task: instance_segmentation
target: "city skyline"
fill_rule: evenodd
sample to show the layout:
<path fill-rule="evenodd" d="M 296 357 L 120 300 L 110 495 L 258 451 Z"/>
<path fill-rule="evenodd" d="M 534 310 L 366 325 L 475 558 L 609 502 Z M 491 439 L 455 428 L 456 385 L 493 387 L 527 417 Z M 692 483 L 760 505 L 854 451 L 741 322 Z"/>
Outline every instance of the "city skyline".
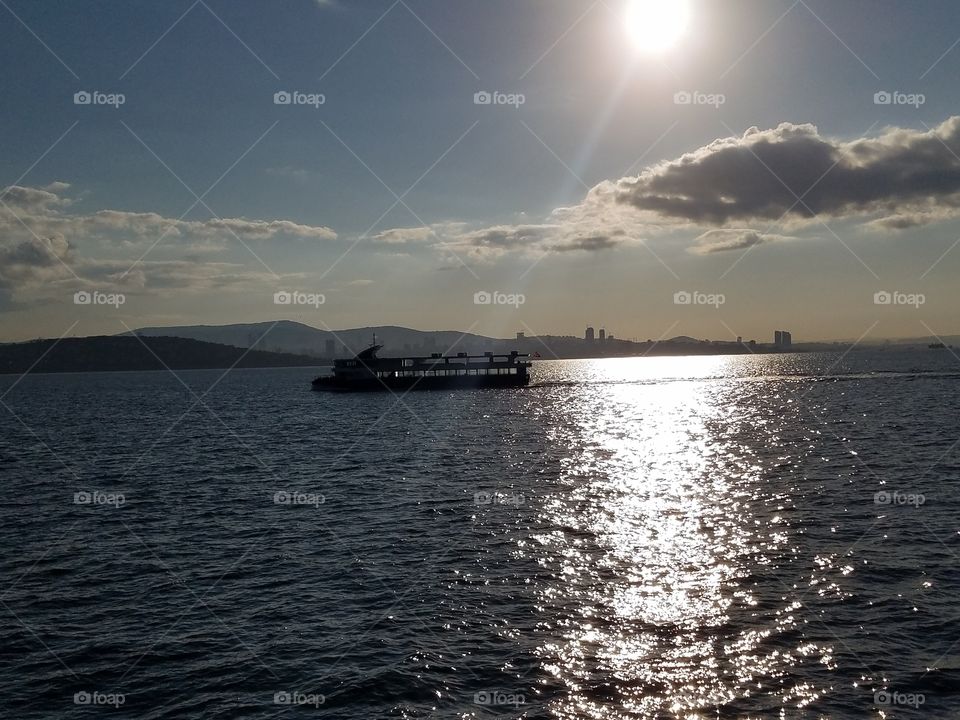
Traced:
<path fill-rule="evenodd" d="M 440 1 L 348 3 L 294 0 L 268 12 L 257 2 L 67 6 L 9 2 L 1 29 L 7 102 L 0 112 L 6 143 L 0 212 L 0 341 L 113 333 L 144 326 L 253 322 L 286 318 L 329 329 L 394 324 L 423 330 L 452 329 L 495 336 L 563 334 L 603 316 L 620 337 L 767 337 L 773 324 L 790 326 L 798 337 L 827 341 L 954 335 L 955 276 L 960 267 L 960 117 L 954 116 L 952 84 L 960 59 L 947 17 L 960 21 L 960 9 L 941 1 L 914 8 L 893 2 L 783 5 L 741 0 L 723 8 L 695 1 L 672 46 L 655 47 L 621 3 L 577 4 L 464 3 L 452 14 Z M 503 52 L 489 53 L 489 38 L 496 37 Z M 90 21 L 109 10 L 111 24 Z"/>

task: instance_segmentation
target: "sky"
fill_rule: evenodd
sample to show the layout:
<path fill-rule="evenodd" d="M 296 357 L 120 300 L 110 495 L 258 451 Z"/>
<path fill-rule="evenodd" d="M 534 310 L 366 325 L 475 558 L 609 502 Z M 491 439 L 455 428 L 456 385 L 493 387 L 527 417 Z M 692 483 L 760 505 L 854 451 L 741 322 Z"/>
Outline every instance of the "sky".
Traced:
<path fill-rule="evenodd" d="M 960 71 L 960 5 L 950 1 L 826 0 L 198 0 L 1 1 L 0 9 L 0 341 L 115 333 L 146 326 L 297 320 L 323 329 L 391 325 L 492 335 L 581 334 L 588 324 L 623 338 L 695 337 L 771 341 L 774 329 L 791 329 L 795 341 L 957 335 L 960 257 L 960 112 L 955 79 Z"/>

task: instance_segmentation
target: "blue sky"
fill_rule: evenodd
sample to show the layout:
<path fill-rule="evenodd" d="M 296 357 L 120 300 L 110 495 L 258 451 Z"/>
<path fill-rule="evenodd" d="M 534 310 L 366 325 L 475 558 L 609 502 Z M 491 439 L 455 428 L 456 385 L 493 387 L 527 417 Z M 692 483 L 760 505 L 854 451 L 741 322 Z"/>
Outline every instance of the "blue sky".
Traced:
<path fill-rule="evenodd" d="M 790 326 L 796 339 L 878 337 L 960 332 L 954 318 L 957 239 L 954 127 L 942 125 L 956 112 L 960 9 L 954 2 L 690 1 L 690 22 L 674 45 L 657 54 L 636 48 L 626 29 L 624 1 L 430 1 L 262 0 L 76 3 L 4 0 L 0 30 L 3 203 L 0 207 L 0 338 L 119 332 L 142 325 L 220 323 L 287 318 L 331 328 L 384 324 L 488 333 L 580 333 L 585 324 L 604 325 L 621 337 L 767 337 L 775 327 Z M 778 185 L 803 194 L 806 163 L 828 148 L 842 164 L 817 187 L 829 190 L 804 217 L 788 212 Z M 324 294 L 323 306 L 277 306 L 273 294 L 285 290 Z M 722 294 L 723 307 L 674 305 L 677 291 Z M 523 294 L 522 306 L 476 306 L 475 291 Z M 711 142 L 742 136 L 750 127 L 771 154 L 755 153 L 752 139 L 723 154 Z M 323 94 L 323 105 L 276 105 L 277 91 Z M 78 90 L 125 96 L 121 106 L 74 104 Z M 474 104 L 479 90 L 523 96 L 522 106 Z M 923 305 L 876 305 L 875 292 L 923 295 Z M 713 191 L 736 210 L 722 219 L 700 214 Z M 77 292 L 123 295 L 123 304 L 75 304 Z M 874 96 L 882 91 L 920 97 L 923 103 L 877 105 Z M 693 192 L 681 213 L 663 211 L 670 198 Z M 723 100 L 712 104 L 677 104 L 677 93 Z M 667 167 L 690 152 L 694 168 Z M 876 139 L 862 159 L 854 141 Z M 736 201 L 746 191 L 770 205 Z"/>

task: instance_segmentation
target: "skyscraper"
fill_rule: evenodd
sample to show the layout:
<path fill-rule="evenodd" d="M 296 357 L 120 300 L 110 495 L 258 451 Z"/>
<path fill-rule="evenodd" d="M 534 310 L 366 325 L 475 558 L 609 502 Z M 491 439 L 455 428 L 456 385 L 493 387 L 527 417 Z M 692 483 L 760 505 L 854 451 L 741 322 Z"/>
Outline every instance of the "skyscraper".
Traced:
<path fill-rule="evenodd" d="M 775 338 L 774 342 L 776 347 L 779 349 L 786 350 L 791 349 L 792 345 L 792 335 L 789 331 L 777 330 L 775 333 Z"/>
<path fill-rule="evenodd" d="M 585 333 L 585 341 L 588 343 L 593 343 L 595 335 L 594 334 L 594 327 L 587 327 Z"/>
<path fill-rule="evenodd" d="M 599 329 L 599 342 L 601 343 L 605 342 L 606 336 L 606 332 L 604 328 Z"/>

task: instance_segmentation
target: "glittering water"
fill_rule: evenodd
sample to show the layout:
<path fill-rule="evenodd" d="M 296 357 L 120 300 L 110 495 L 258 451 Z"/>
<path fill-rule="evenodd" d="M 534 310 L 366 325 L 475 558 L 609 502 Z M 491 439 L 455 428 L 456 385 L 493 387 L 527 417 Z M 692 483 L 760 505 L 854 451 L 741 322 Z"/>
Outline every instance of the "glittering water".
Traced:
<path fill-rule="evenodd" d="M 542 362 L 535 366 L 534 385 L 524 390 L 350 396 L 309 393 L 310 370 L 254 371 L 154 373 L 43 376 L 0 379 L 0 475 L 5 498 L 0 508 L 0 716 L 21 718 L 144 717 L 732 718 L 952 717 L 960 705 L 960 606 L 957 415 L 960 362 L 948 352 L 856 352 L 849 354 Z"/>

